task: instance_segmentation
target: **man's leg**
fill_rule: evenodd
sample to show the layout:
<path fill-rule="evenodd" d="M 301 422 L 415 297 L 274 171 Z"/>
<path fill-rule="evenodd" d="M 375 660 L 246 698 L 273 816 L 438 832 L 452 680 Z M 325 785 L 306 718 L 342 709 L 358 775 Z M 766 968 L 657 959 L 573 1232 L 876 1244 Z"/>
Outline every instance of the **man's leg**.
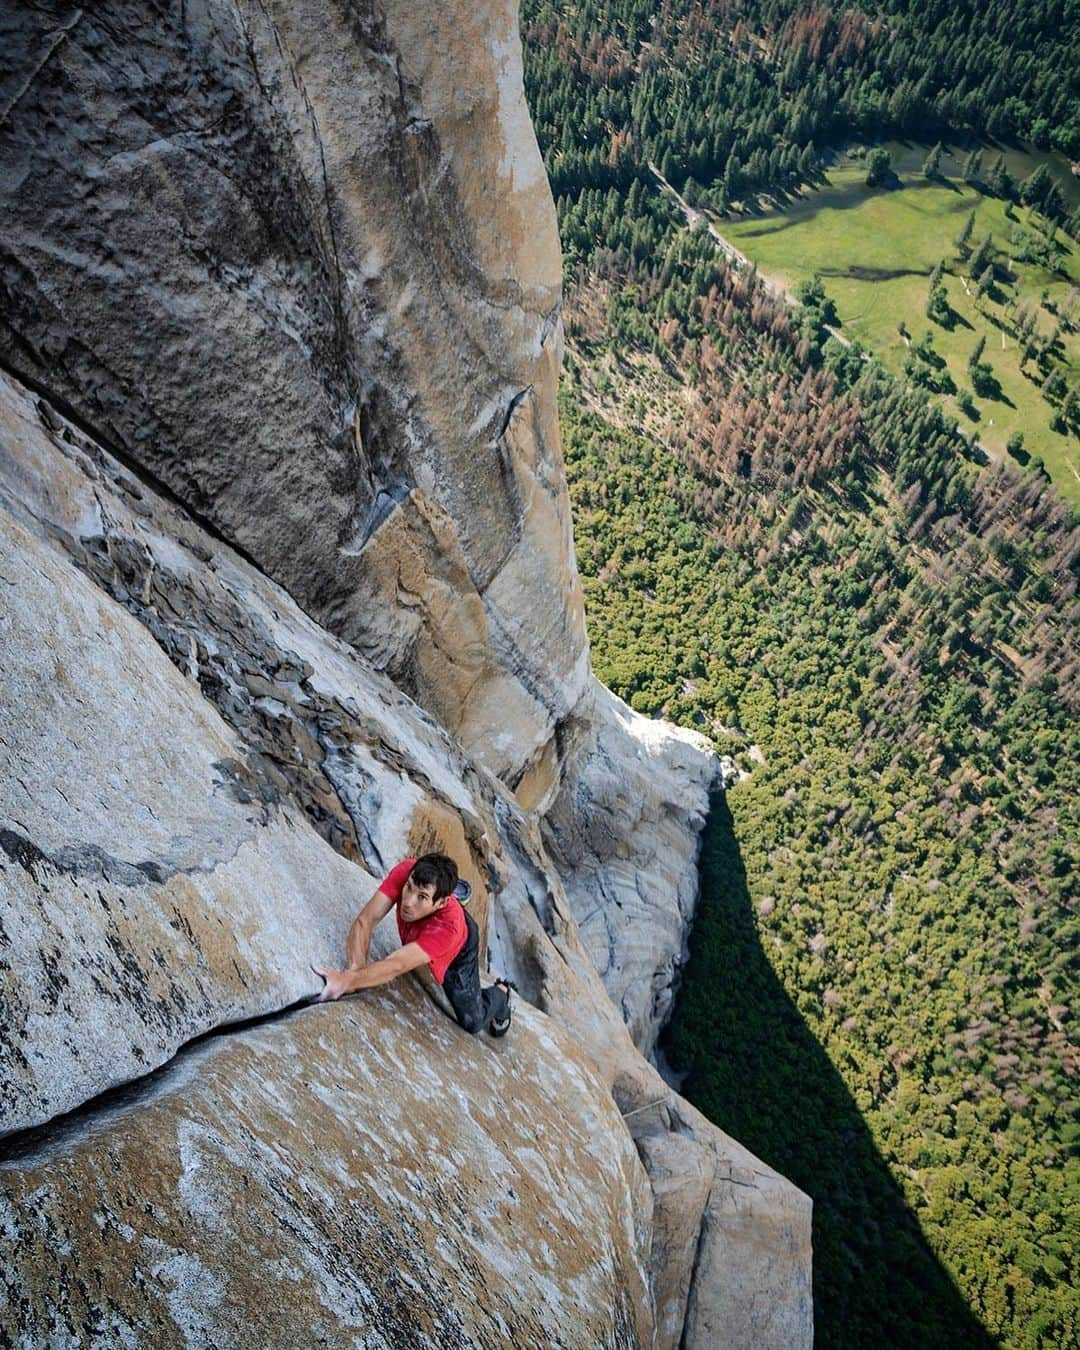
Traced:
<path fill-rule="evenodd" d="M 506 1018 L 510 1000 L 505 990 L 497 986 L 486 989 L 481 988 L 479 973 L 479 933 L 474 920 L 466 913 L 467 937 L 465 945 L 447 970 L 442 987 L 453 1008 L 459 1024 L 469 1033 L 476 1034 L 493 1022 L 500 1023 Z"/>

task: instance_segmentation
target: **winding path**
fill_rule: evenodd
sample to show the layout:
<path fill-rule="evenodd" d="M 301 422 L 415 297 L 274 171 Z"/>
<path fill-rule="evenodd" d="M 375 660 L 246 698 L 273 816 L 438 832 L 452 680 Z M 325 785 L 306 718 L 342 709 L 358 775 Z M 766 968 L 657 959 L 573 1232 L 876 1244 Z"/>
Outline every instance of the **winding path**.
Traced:
<path fill-rule="evenodd" d="M 654 164 L 650 163 L 649 168 L 663 190 L 670 194 L 680 207 L 692 228 L 700 220 L 704 220 L 706 229 L 722 253 L 731 261 L 750 271 L 754 266 L 751 260 L 720 234 L 707 214 L 692 207 L 664 176 Z M 779 284 L 758 271 L 757 275 L 765 291 L 790 306 L 797 306 L 799 302 L 795 296 Z M 843 346 L 850 347 L 852 343 L 834 326 L 826 325 L 826 331 Z"/>

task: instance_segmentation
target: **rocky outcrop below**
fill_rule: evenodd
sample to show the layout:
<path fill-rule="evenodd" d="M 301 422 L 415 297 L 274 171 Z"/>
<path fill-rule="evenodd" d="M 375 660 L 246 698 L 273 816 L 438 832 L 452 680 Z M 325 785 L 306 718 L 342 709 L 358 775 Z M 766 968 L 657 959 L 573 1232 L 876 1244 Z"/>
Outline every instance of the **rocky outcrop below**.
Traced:
<path fill-rule="evenodd" d="M 609 994 L 620 1009 L 637 1047 L 650 1056 L 660 1029 L 670 1014 L 678 972 L 686 957 L 686 940 L 697 896 L 697 841 L 704 823 L 710 789 L 720 781 L 720 763 L 697 734 L 638 714 L 598 684 L 587 739 L 567 769 L 558 796 L 544 819 L 544 834 L 550 856 L 558 867 L 584 941 Z"/>
<path fill-rule="evenodd" d="M 591 679 L 555 413 L 560 265 L 553 207 L 522 98 L 516 9 L 505 2 L 424 12 L 402 2 L 202 0 L 163 12 L 131 0 L 101 10 L 49 1 L 0 9 L 0 540 L 0 1221 L 12 1251 L 0 1288 L 0 1343 L 249 1346 L 351 1338 L 360 1345 L 797 1346 L 810 1342 L 809 1201 L 675 1096 L 644 1057 L 666 1012 L 692 902 L 696 838 L 714 762 L 689 737 L 636 718 Z M 340 960 L 347 923 L 394 860 L 436 846 L 453 853 L 471 883 L 490 965 L 517 980 L 519 1012 L 507 1042 L 469 1039 L 413 981 L 332 1008 L 306 1006 L 320 984 L 310 964 Z"/>

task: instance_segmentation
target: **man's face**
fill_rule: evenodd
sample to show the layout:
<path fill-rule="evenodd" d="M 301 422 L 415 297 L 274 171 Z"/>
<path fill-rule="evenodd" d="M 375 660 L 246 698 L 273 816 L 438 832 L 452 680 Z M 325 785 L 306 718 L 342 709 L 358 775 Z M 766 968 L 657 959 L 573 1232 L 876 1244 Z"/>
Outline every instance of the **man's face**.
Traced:
<path fill-rule="evenodd" d="M 435 900 L 435 883 L 419 886 L 410 875 L 403 888 L 399 904 L 400 916 L 407 922 L 418 922 L 445 906 L 448 896 Z"/>

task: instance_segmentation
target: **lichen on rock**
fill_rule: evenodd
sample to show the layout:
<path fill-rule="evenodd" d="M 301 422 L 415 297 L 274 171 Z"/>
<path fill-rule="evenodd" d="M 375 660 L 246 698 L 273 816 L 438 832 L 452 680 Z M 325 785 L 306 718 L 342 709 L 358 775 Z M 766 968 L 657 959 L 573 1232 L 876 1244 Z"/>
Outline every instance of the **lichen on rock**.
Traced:
<path fill-rule="evenodd" d="M 249 1346 L 352 1343 L 365 1346 L 592 1345 L 625 1350 L 649 1341 L 647 1180 L 618 1114 L 576 1042 L 539 1014 L 523 1009 L 512 1041 L 473 1041 L 427 1004 L 419 990 L 402 986 L 373 1001 L 321 1006 L 190 1049 L 140 1098 L 103 1108 L 90 1131 L 38 1135 L 1 1165 L 0 1225 L 7 1243 L 0 1334 L 80 1344 L 89 1330 L 120 1344 Z"/>

